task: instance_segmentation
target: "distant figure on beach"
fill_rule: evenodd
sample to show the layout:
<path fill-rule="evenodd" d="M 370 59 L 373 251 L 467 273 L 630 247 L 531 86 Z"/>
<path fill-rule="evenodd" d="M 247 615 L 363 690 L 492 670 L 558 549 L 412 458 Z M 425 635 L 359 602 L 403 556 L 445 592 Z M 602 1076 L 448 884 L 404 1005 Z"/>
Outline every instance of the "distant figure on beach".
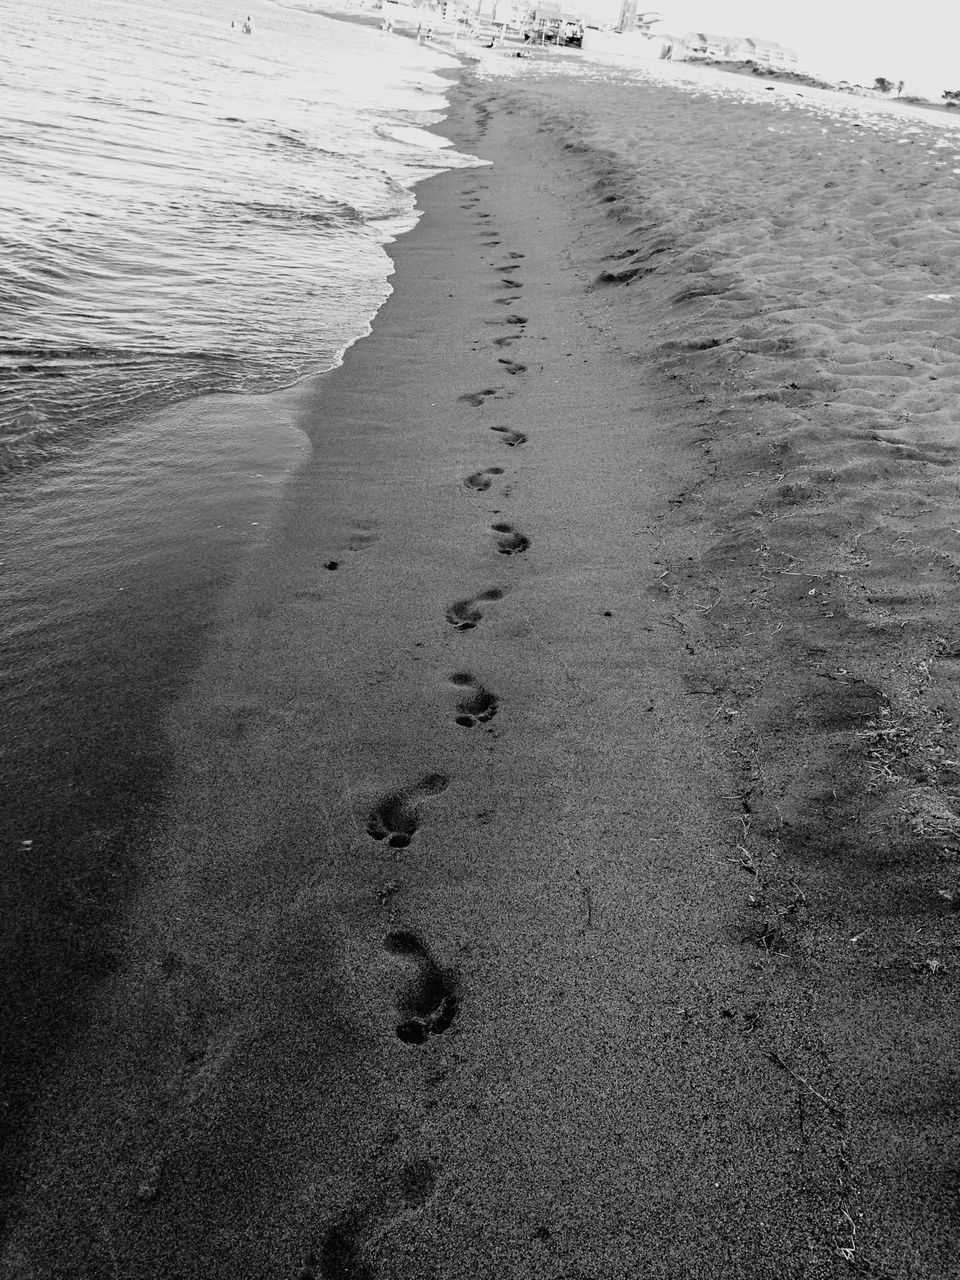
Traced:
<path fill-rule="evenodd" d="M 248 15 L 243 25 L 242 29 L 243 33 L 251 34 L 253 29 L 251 19 L 249 15 Z"/>
<path fill-rule="evenodd" d="M 381 31 L 392 32 L 394 28 L 393 16 L 385 13 L 380 26 Z"/>

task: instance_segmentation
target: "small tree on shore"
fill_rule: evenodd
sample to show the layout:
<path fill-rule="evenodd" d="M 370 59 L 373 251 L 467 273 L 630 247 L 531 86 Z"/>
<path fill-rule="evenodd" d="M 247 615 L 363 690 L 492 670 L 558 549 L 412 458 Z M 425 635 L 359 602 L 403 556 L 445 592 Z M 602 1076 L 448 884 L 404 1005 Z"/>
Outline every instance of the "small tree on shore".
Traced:
<path fill-rule="evenodd" d="M 879 76 L 875 79 L 873 87 L 881 92 L 886 93 L 890 91 L 894 86 L 892 81 L 882 76 Z"/>
<path fill-rule="evenodd" d="M 943 90 L 942 96 L 947 106 L 960 106 L 960 89 L 951 91 L 949 90 Z"/>
<path fill-rule="evenodd" d="M 905 86 L 905 81 L 901 79 L 897 83 L 896 87 L 897 91 L 897 97 L 900 97 Z"/>

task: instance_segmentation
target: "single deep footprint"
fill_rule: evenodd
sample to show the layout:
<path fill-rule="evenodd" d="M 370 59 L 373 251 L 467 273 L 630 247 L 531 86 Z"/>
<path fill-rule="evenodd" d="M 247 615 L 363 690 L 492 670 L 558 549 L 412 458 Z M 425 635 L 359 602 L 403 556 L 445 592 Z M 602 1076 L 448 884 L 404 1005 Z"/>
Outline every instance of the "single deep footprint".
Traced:
<path fill-rule="evenodd" d="M 475 392 L 462 394 L 457 398 L 461 401 L 467 403 L 475 407 L 479 407 L 488 399 L 497 395 L 501 388 L 488 388 Z"/>
<path fill-rule="evenodd" d="M 473 473 L 464 480 L 465 486 L 478 492 L 486 492 L 492 484 L 492 478 L 504 474 L 504 467 L 492 466 Z"/>
<path fill-rule="evenodd" d="M 365 521 L 357 524 L 349 539 L 347 546 L 350 551 L 360 551 L 368 549 L 379 540 L 380 535 L 374 522 L 370 521 Z"/>
<path fill-rule="evenodd" d="M 373 1273 L 360 1256 L 361 1225 L 358 1218 L 347 1212 L 326 1230 L 319 1252 L 308 1253 L 298 1280 L 327 1280 L 334 1277 L 346 1280 L 373 1280 Z"/>
<path fill-rule="evenodd" d="M 448 608 L 446 616 L 449 623 L 460 630 L 467 630 L 476 627 L 482 619 L 483 611 L 480 606 L 485 602 L 501 600 L 505 592 L 497 587 L 481 593 L 474 597 L 455 603 Z"/>
<path fill-rule="evenodd" d="M 455 722 L 462 727 L 470 728 L 480 723 L 486 723 L 498 713 L 499 699 L 467 672 L 460 672 L 450 676 L 450 682 L 463 692 L 457 704 Z"/>
<path fill-rule="evenodd" d="M 492 526 L 493 531 L 498 534 L 497 550 L 500 554 L 509 555 L 521 554 L 530 548 L 530 539 L 518 532 L 512 525 L 505 523 L 497 523 Z"/>
<path fill-rule="evenodd" d="M 500 327 L 505 324 L 521 326 L 528 324 L 528 317 L 515 313 L 503 318 L 485 321 L 486 324 Z"/>
<path fill-rule="evenodd" d="M 369 816 L 366 826 L 367 833 L 376 840 L 381 841 L 394 848 L 403 848 L 409 845 L 419 825 L 418 807 L 421 801 L 443 793 L 450 781 L 442 772 L 425 775 L 413 788 L 400 789 L 386 793 L 377 804 Z"/>
<path fill-rule="evenodd" d="M 510 447 L 514 447 L 525 444 L 529 438 L 522 432 L 499 425 L 491 426 L 491 430 L 500 434 L 504 444 Z"/>
<path fill-rule="evenodd" d="M 504 366 L 507 373 L 511 375 L 521 374 L 527 370 L 527 366 L 525 364 L 505 358 L 499 358 L 498 362 Z"/>
<path fill-rule="evenodd" d="M 457 995 L 452 977 L 439 966 L 422 940 L 412 932 L 399 930 L 386 934 L 383 947 L 391 954 L 401 958 L 411 969 L 411 975 L 397 994 L 397 1010 L 403 1020 L 396 1026 L 396 1036 L 405 1043 L 419 1045 L 424 1043 L 430 1035 L 441 1034 L 449 1028 L 457 1014 Z"/>
<path fill-rule="evenodd" d="M 507 278 L 502 278 L 500 282 L 501 287 L 511 289 L 519 289 L 523 287 L 522 282 Z"/>

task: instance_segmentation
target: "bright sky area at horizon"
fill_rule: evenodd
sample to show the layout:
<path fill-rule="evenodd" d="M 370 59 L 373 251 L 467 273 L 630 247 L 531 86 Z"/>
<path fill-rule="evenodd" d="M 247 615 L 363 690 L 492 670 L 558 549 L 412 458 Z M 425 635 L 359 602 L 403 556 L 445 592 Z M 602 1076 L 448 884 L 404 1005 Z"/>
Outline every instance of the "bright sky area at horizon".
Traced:
<path fill-rule="evenodd" d="M 690 30 L 728 36 L 749 36 L 776 41 L 797 51 L 801 70 L 834 82 L 842 79 L 870 86 L 877 76 L 905 83 L 905 90 L 939 101 L 943 89 L 960 89 L 960 9 L 946 0 L 918 0 L 895 11 L 889 3 L 868 8 L 859 0 L 806 0 L 803 4 L 776 5 L 767 0 L 666 0 L 657 8 L 652 0 L 639 0 L 638 9 L 654 9 L 663 17 L 653 30 L 678 36 Z"/>

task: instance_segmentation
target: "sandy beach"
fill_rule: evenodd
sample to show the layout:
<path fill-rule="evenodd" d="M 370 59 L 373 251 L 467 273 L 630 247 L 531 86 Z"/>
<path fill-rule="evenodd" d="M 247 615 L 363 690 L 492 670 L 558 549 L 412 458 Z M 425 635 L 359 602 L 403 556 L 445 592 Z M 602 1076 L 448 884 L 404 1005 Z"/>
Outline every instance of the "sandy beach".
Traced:
<path fill-rule="evenodd" d="M 960 376 L 959 181 L 941 137 L 650 84 L 543 76 L 479 76 L 465 67 L 441 133 L 487 164 L 430 178 L 419 190 L 423 220 L 395 245 L 394 293 L 340 369 L 304 385 L 296 413 L 312 449 L 223 611 L 204 662 L 166 724 L 174 771 L 122 934 L 123 965 L 101 983 L 88 1027 L 64 1052 L 33 1125 L 1 1271 L 7 1277 L 358 1280 L 617 1280 L 955 1276 L 959 1180 L 956 1075 L 960 815 L 957 381 Z"/>

